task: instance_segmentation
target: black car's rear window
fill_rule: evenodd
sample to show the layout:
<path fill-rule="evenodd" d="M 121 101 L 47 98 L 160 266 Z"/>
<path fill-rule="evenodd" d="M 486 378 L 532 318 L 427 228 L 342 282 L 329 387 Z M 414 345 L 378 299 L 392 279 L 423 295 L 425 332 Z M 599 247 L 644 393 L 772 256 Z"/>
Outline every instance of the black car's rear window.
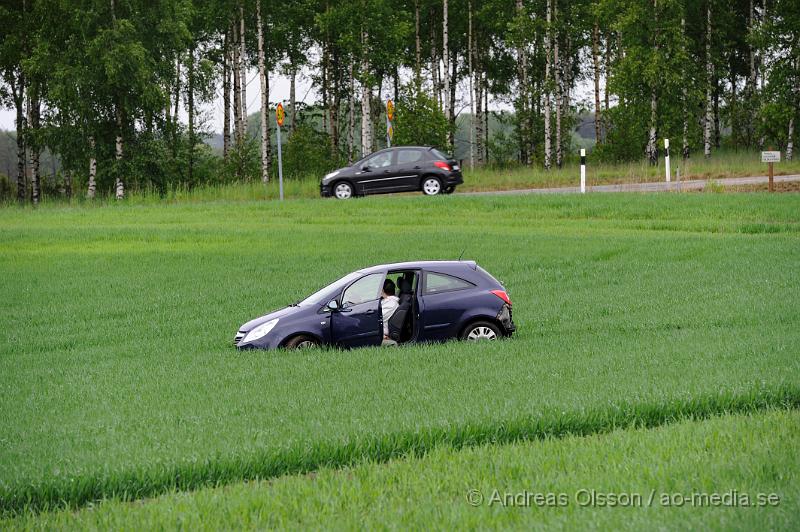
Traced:
<path fill-rule="evenodd" d="M 447 156 L 446 156 L 438 150 L 434 148 L 430 150 L 433 155 L 434 155 L 436 159 L 445 161 L 448 160 Z"/>

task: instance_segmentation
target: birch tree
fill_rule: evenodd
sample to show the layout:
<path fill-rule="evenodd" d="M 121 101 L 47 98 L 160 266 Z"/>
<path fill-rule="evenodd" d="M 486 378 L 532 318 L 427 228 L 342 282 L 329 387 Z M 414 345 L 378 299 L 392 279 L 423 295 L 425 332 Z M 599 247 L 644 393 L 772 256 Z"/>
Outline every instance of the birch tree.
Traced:
<path fill-rule="evenodd" d="M 269 115 L 269 97 L 268 74 L 266 70 L 266 65 L 264 45 L 263 22 L 261 14 L 261 0 L 256 0 L 256 15 L 258 50 L 258 66 L 261 92 L 260 103 L 261 151 L 261 181 L 266 184 L 269 180 L 269 153 L 270 147 L 268 121 Z"/>

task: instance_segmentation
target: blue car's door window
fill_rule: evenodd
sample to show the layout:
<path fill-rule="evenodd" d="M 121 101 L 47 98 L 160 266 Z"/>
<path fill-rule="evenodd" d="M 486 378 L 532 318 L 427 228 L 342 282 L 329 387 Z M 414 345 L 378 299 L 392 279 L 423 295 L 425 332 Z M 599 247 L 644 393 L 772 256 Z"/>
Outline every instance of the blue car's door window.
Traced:
<path fill-rule="evenodd" d="M 379 296 L 380 289 L 383 278 L 383 274 L 370 274 L 360 279 L 348 287 L 344 292 L 342 299 L 342 305 L 345 307 L 356 305 L 366 302 L 376 300 Z"/>
<path fill-rule="evenodd" d="M 425 278 L 424 294 L 433 294 L 457 290 L 461 290 L 474 287 L 473 284 L 459 278 L 449 275 L 430 272 L 427 272 Z"/>

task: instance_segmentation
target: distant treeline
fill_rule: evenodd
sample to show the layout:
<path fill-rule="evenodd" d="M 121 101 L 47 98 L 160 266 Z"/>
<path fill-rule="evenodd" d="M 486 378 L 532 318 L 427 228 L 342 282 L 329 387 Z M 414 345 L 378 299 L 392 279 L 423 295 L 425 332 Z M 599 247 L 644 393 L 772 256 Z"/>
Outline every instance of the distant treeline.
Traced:
<path fill-rule="evenodd" d="M 274 174 L 274 119 L 268 104 L 270 76 L 280 73 L 291 78 L 287 106 L 287 164 L 313 172 L 342 164 L 385 145 L 385 95 L 397 100 L 396 143 L 432 144 L 453 152 L 458 146 L 457 120 L 462 129 L 466 157 L 474 164 L 563 165 L 580 111 L 593 112 L 596 143 L 594 156 L 607 160 L 628 160 L 645 155 L 655 165 L 662 139 L 668 137 L 685 158 L 700 150 L 708 158 L 722 144 L 747 148 L 775 146 L 791 155 L 800 99 L 800 2 L 793 0 L 295 0 L 288 2 L 269 0 L 20 0 L 0 4 L 0 101 L 16 112 L 16 167 L 8 171 L 17 199 L 37 202 L 42 195 L 42 176 L 55 169 L 54 193 L 94 195 L 98 190 L 123 198 L 127 187 L 165 188 L 231 180 L 268 179 Z M 221 154 L 202 142 L 211 132 L 197 108 L 218 98 L 223 97 L 224 119 Z M 309 73 L 320 99 L 307 107 L 296 104 L 296 78 Z M 515 110 L 502 116 L 489 110 L 490 99 Z M 577 86 L 594 87 L 590 101 L 577 101 Z M 259 107 L 258 123 L 248 122 L 246 108 Z M 46 164 L 41 153 L 56 154 L 61 167 Z M 255 80 L 247 79 L 247 71 L 259 71 Z M 260 103 L 252 89 L 260 85 Z"/>

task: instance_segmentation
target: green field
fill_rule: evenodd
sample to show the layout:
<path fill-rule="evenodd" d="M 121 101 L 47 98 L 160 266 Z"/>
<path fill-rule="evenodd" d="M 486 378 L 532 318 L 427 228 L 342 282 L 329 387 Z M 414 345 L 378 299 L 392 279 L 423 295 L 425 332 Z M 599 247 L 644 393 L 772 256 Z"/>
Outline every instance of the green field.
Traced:
<path fill-rule="evenodd" d="M 65 511 L 28 516 L 6 524 L 18 529 L 81 529 L 144 530 L 180 528 L 196 530 L 255 529 L 442 529 L 553 528 L 570 530 L 587 528 L 587 524 L 600 529 L 659 529 L 792 530 L 800 524 L 800 458 L 796 450 L 800 442 L 800 415 L 796 410 L 770 412 L 756 416 L 729 416 L 702 422 L 685 422 L 652 430 L 618 431 L 611 434 L 514 444 L 481 446 L 467 450 L 437 449 L 423 457 L 392 461 L 387 464 L 366 464 L 342 470 L 325 468 L 312 475 L 294 475 L 278 479 L 162 496 L 144 504 L 110 501 L 76 513 Z"/>
<path fill-rule="evenodd" d="M 631 194 L 543 197 L 387 197 L 350 201 L 230 202 L 0 210 L 0 391 L 0 512 L 13 513 L 62 505 L 78 506 L 107 497 L 134 499 L 170 491 L 395 458 L 439 447 L 455 448 L 571 434 L 588 435 L 630 426 L 655 426 L 686 418 L 800 405 L 800 281 L 800 196 Z M 356 351 L 235 352 L 230 341 L 241 322 L 288 303 L 353 269 L 386 261 L 457 258 L 462 251 L 504 282 L 513 301 L 519 333 L 511 340 L 481 345 L 457 343 Z M 797 468 L 776 455 L 770 468 Z M 787 413 L 786 426 L 796 435 L 797 417 Z M 790 476 L 786 493 L 797 493 L 796 476 Z M 758 424 L 764 438 L 773 430 Z"/>

